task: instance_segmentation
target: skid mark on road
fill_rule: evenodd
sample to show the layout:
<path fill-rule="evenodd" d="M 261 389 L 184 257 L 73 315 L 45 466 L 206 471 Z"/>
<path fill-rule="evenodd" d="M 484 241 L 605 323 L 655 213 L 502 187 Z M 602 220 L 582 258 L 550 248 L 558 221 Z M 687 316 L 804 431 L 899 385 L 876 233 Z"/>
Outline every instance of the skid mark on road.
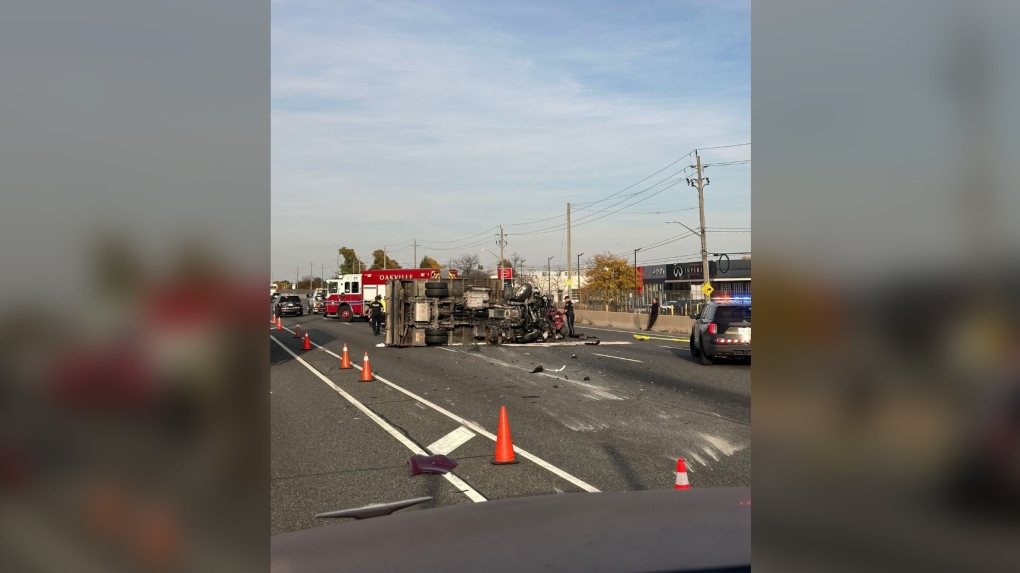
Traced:
<path fill-rule="evenodd" d="M 733 444 L 722 438 L 717 437 L 704 434 L 699 434 L 704 441 L 708 442 L 708 447 L 724 455 L 729 456 L 737 452 L 746 448 L 746 446 Z"/>
<path fill-rule="evenodd" d="M 547 372 L 538 372 L 539 375 L 551 378 L 585 388 L 588 392 L 585 396 L 594 400 L 623 400 L 627 398 L 618 396 L 612 393 L 605 388 L 570 379 L 563 376 L 552 375 Z M 466 354 L 481 359 L 490 361 L 491 363 L 523 371 L 531 374 L 533 372 L 527 368 L 488 357 L 481 356 L 471 353 L 453 350 L 445 348 L 440 348 L 449 352 Z M 526 378 L 524 381 L 533 384 L 532 380 Z"/>
<path fill-rule="evenodd" d="M 542 411 L 574 432 L 598 431 L 599 430 L 608 429 L 609 426 L 603 423 L 595 421 L 585 416 L 574 417 L 561 412 L 553 412 L 545 408 L 541 408 Z"/>

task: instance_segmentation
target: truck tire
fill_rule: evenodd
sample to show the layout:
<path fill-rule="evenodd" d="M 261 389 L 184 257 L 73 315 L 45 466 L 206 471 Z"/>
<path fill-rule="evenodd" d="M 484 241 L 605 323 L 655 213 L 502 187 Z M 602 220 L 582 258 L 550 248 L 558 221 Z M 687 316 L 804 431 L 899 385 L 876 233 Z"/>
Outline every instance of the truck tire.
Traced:
<path fill-rule="evenodd" d="M 424 340 L 426 344 L 430 346 L 437 345 L 445 345 L 448 340 L 448 334 L 445 329 L 427 328 L 424 332 L 425 336 Z"/>
<path fill-rule="evenodd" d="M 425 292 L 426 297 L 445 298 L 449 296 L 449 290 L 446 285 L 442 285 L 442 288 L 438 287 L 432 288 L 426 287 Z"/>
<path fill-rule="evenodd" d="M 337 314 L 338 319 L 344 322 L 350 322 L 353 317 L 353 313 L 352 309 L 348 306 L 344 306 L 338 309 Z"/>
<path fill-rule="evenodd" d="M 428 281 L 424 284 L 426 289 L 447 289 L 448 287 L 447 283 L 440 281 Z"/>

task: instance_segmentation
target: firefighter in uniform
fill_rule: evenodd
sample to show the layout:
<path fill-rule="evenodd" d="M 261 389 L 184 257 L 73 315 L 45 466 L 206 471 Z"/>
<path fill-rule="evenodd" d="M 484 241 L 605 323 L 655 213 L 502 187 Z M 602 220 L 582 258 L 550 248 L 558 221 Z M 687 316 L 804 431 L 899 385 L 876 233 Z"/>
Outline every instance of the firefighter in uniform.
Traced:
<path fill-rule="evenodd" d="M 369 305 L 369 315 L 373 330 L 374 335 L 378 335 L 379 333 L 385 310 L 384 304 L 381 302 L 382 298 L 381 295 L 376 295 L 374 300 Z"/>

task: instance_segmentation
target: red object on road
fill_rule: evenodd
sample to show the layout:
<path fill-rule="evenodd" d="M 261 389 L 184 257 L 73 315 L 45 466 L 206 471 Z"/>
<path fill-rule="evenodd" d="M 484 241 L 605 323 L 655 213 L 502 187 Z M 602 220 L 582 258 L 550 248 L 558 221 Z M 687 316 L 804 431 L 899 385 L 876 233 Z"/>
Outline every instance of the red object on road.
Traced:
<path fill-rule="evenodd" d="M 306 331 L 304 336 L 304 340 L 302 346 L 302 350 L 311 350 L 312 348 L 310 341 L 308 332 Z"/>

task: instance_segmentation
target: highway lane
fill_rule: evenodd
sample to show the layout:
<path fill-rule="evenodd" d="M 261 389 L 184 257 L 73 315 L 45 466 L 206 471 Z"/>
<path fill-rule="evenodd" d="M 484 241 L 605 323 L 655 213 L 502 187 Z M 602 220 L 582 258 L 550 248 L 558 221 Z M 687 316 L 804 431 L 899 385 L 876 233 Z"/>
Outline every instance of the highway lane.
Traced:
<path fill-rule="evenodd" d="M 325 511 L 362 506 L 379 501 L 431 496 L 437 500 L 418 506 L 424 508 L 471 502 L 438 475 L 421 475 L 408 480 L 406 460 L 412 453 L 350 403 L 342 398 L 276 343 L 270 341 L 271 376 L 271 533 L 275 534 L 322 525 L 313 515 Z"/>
<path fill-rule="evenodd" d="M 693 486 L 750 485 L 750 367 L 746 364 L 722 364 L 704 368 L 692 360 L 684 342 L 636 341 L 629 331 L 588 331 L 603 340 L 597 347 L 583 344 L 472 346 L 413 348 L 377 348 L 383 337 L 374 337 L 365 322 L 344 323 L 308 316 L 283 319 L 290 329 L 295 323 L 311 329 L 311 340 L 339 355 L 345 341 L 357 365 L 367 349 L 374 372 L 405 392 L 378 382 L 358 382 L 359 371 L 339 371 L 337 359 L 321 349 L 300 353 L 300 341 L 284 330 L 271 332 L 313 366 L 423 447 L 464 426 L 436 408 L 494 434 L 500 405 L 508 406 L 514 444 L 561 472 L 599 490 L 628 490 L 671 487 L 676 457 L 686 458 Z M 475 435 L 450 455 L 462 463 L 455 472 L 487 499 L 585 490 L 576 484 L 529 460 L 513 466 L 490 465 L 494 442 L 474 430 Z M 290 391 L 310 394 L 294 399 L 325 404 L 343 400 L 309 372 Z M 305 449 L 295 457 L 313 457 L 317 442 L 334 449 L 336 440 L 359 439 L 357 433 L 337 439 L 329 418 L 313 423 L 321 428 L 309 433 Z M 381 448 L 372 447 L 352 451 L 332 450 L 335 456 L 353 456 L 365 468 Z M 414 496 L 400 490 L 372 502 Z M 406 464 L 407 453 L 386 454 Z M 305 385 L 322 387 L 317 390 L 303 390 Z M 531 373 L 540 364 L 544 372 Z M 281 468 L 292 462 L 280 460 Z"/>

